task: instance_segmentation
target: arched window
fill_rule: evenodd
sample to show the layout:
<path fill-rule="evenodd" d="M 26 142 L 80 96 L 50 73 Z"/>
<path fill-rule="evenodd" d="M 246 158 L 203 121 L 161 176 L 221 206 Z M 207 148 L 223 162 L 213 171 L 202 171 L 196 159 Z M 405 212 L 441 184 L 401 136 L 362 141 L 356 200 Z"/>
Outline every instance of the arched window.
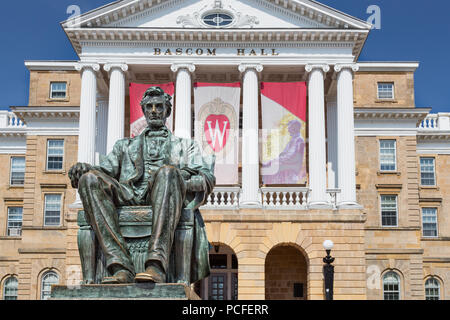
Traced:
<path fill-rule="evenodd" d="M 12 276 L 12 277 L 7 278 L 4 283 L 3 295 L 3 299 L 6 300 L 17 300 L 18 292 L 18 282 L 17 278 Z"/>
<path fill-rule="evenodd" d="M 397 273 L 391 271 L 387 273 L 386 273 L 383 278 L 383 284 L 384 300 L 400 300 L 400 279 Z"/>
<path fill-rule="evenodd" d="M 59 278 L 58 274 L 52 271 L 50 271 L 45 273 L 42 277 L 41 286 L 41 300 L 46 300 L 50 298 L 51 294 L 51 286 L 59 283 Z"/>
<path fill-rule="evenodd" d="M 439 281 L 435 278 L 431 277 L 432 278 L 427 279 L 425 283 L 425 294 L 426 300 L 440 300 L 440 285 Z"/>

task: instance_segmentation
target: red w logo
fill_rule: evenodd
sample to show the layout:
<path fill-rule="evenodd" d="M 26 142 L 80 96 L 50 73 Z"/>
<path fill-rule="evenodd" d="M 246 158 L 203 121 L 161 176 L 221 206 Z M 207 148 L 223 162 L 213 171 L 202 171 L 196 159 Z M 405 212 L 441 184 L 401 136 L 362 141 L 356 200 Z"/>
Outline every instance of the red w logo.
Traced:
<path fill-rule="evenodd" d="M 230 130 L 230 121 L 227 116 L 223 115 L 209 115 L 205 121 L 204 128 L 205 133 L 205 137 L 208 143 L 211 147 L 216 153 L 220 152 L 225 146 L 227 142 L 229 136 Z"/>

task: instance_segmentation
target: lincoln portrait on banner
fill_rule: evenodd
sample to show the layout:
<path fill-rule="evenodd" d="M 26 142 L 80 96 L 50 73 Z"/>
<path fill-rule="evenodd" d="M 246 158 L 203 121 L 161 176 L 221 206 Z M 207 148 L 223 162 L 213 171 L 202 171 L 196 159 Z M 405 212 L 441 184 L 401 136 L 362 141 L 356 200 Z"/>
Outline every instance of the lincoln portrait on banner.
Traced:
<path fill-rule="evenodd" d="M 139 136 L 118 141 L 110 154 L 102 158 L 99 166 L 79 163 L 72 167 L 69 173 L 73 188 L 78 188 L 87 219 L 93 230 L 106 259 L 106 266 L 111 276 L 105 277 L 101 283 L 108 284 L 139 282 L 166 283 L 169 271 L 169 263 L 175 232 L 183 209 L 187 202 L 187 194 L 198 192 L 204 196 L 200 201 L 204 203 L 215 186 L 215 176 L 195 141 L 176 137 L 165 127 L 166 119 L 171 113 L 171 97 L 158 87 L 152 87 L 146 91 L 141 102 L 141 106 L 147 122 L 147 127 Z M 152 231 L 145 263 L 145 271 L 137 275 L 124 238 L 120 232 L 117 208 L 123 206 L 151 206 L 153 211 Z M 193 247 L 197 252 L 192 252 L 193 262 L 197 267 L 192 283 L 209 275 L 209 266 L 208 257 L 209 247 L 204 226 L 199 211 L 195 220 L 196 243 Z"/>

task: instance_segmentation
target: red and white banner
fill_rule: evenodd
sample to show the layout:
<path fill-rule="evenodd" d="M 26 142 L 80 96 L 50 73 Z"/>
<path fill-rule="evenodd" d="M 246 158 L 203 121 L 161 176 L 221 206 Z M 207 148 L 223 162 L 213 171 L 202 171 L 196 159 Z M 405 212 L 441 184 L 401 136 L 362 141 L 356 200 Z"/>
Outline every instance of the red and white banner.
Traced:
<path fill-rule="evenodd" d="M 262 105 L 262 161 L 261 172 L 263 184 L 267 185 L 276 184 L 306 184 L 306 157 L 305 152 L 307 89 L 305 82 L 294 82 L 290 83 L 261 83 Z"/>
<path fill-rule="evenodd" d="M 195 139 L 201 146 L 206 154 L 214 154 L 216 157 L 215 176 L 217 185 L 229 185 L 238 184 L 239 144 L 239 120 L 240 98 L 240 83 L 222 83 L 218 84 L 210 83 L 194 83 L 195 101 Z"/>
<path fill-rule="evenodd" d="M 144 95 L 145 91 L 151 87 L 160 87 L 166 93 L 170 95 L 174 98 L 174 83 L 160 84 L 142 84 L 130 83 L 130 133 L 131 137 L 137 136 L 147 127 L 147 123 L 141 108 L 140 103 Z M 170 116 L 167 120 L 166 125 L 169 130 L 173 132 L 173 121 L 174 107 L 172 107 L 172 112 Z M 174 100 L 172 99 L 172 105 Z"/>

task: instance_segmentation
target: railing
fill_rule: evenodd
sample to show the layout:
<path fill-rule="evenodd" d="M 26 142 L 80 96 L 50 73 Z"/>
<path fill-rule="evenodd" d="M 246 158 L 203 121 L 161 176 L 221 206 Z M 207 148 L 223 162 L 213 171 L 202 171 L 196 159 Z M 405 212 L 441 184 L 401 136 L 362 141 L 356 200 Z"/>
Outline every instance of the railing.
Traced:
<path fill-rule="evenodd" d="M 288 187 L 284 188 L 280 187 L 265 187 L 261 188 L 262 200 L 262 204 L 263 208 L 268 209 L 306 209 L 308 197 L 310 190 L 309 188 L 304 188 Z"/>
<path fill-rule="evenodd" d="M 208 209 L 239 209 L 239 203 L 240 187 L 219 187 L 214 189 L 214 190 L 209 196 L 206 204 L 201 208 Z"/>
<path fill-rule="evenodd" d="M 18 118 L 14 113 L 7 111 L 0 111 L 0 128 L 25 128 L 26 126 L 23 121 Z"/>
<path fill-rule="evenodd" d="M 419 130 L 424 131 L 449 131 L 450 129 L 450 113 L 439 113 L 437 114 L 430 114 L 423 120 L 419 126 Z"/>
<path fill-rule="evenodd" d="M 308 210 L 308 200 L 310 189 L 306 187 L 263 187 L 260 190 L 262 208 L 266 210 Z M 239 208 L 240 187 L 219 187 L 214 189 L 211 195 L 208 197 L 207 202 L 201 209 L 217 210 L 238 210 Z M 328 205 L 335 210 L 337 207 L 337 194 L 342 191 L 339 189 L 327 189 L 328 199 Z"/>

